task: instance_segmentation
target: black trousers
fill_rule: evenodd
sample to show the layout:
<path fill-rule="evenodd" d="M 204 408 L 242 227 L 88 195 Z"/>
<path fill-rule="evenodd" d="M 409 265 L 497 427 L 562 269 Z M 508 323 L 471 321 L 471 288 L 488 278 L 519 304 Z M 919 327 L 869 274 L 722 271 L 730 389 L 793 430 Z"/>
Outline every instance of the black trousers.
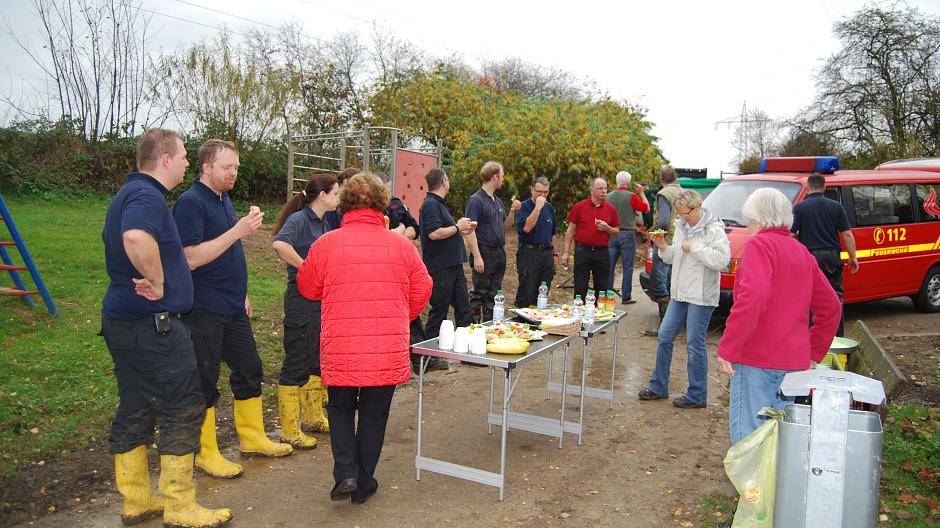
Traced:
<path fill-rule="evenodd" d="M 506 254 L 504 248 L 489 248 L 481 246 L 479 250 L 484 264 L 484 273 L 478 273 L 472 270 L 472 290 L 470 294 L 470 302 L 472 317 L 476 323 L 492 320 L 492 311 L 494 304 L 494 298 L 497 292 L 501 287 L 506 268 Z M 470 258 L 471 270 L 475 259 L 471 254 Z"/>
<path fill-rule="evenodd" d="M 196 452 L 199 446 L 199 437 L 206 407 L 189 330 L 183 322 L 176 318 L 172 318 L 169 332 L 162 334 L 156 332 L 153 316 L 137 320 L 127 321 L 102 319 L 102 333 L 114 362 L 114 372 L 117 383 L 119 402 L 108 438 L 109 450 L 112 454 L 126 453 L 141 445 L 153 444 L 155 428 L 159 428 L 160 433 L 157 443 L 159 453 L 178 456 Z"/>
<path fill-rule="evenodd" d="M 279 385 L 300 386 L 305 385 L 311 375 L 321 376 L 319 352 L 321 323 L 321 302 L 308 300 L 300 294 L 295 283 L 289 283 L 284 296 L 284 333 L 283 342 L 285 354 L 279 378 Z"/>
<path fill-rule="evenodd" d="M 433 283 L 432 291 L 429 303 L 430 307 L 427 323 L 425 327 L 425 338 L 429 339 L 437 337 L 439 333 L 441 323 L 446 317 L 451 305 L 454 309 L 456 322 L 458 327 L 467 326 L 472 323 L 471 313 L 467 288 L 467 284 L 462 265 L 457 265 L 435 271 L 430 273 Z"/>
<path fill-rule="evenodd" d="M 574 256 L 574 293 L 584 300 L 588 289 L 589 276 L 593 276 L 593 285 L 596 296 L 599 291 L 607 289 L 610 283 L 610 258 L 608 249 L 604 247 L 592 247 L 576 244 Z"/>
<path fill-rule="evenodd" d="M 552 248 L 537 249 L 520 246 L 516 254 L 518 280 L 519 284 L 514 305 L 521 308 L 528 307 L 537 303 L 538 291 L 541 282 L 545 282 L 550 288 L 555 272 Z"/>
<path fill-rule="evenodd" d="M 328 386 L 329 402 L 326 406 L 330 425 L 331 448 L 334 460 L 333 476 L 336 483 L 349 478 L 357 478 L 359 489 L 353 493 L 353 498 L 363 497 L 378 485 L 374 475 L 384 442 L 386 427 L 395 386 L 353 387 Z M 358 410 L 358 424 L 355 422 Z"/>
<path fill-rule="evenodd" d="M 222 360 L 230 367 L 230 384 L 235 400 L 244 400 L 260 396 L 263 373 L 262 363 L 259 355 L 249 319 L 245 313 L 229 316 L 217 314 L 201 309 L 197 309 L 182 317 L 189 329 L 191 334 L 207 408 L 215 406 L 220 396 L 218 383 Z"/>
<path fill-rule="evenodd" d="M 817 249 L 809 251 L 816 259 L 821 270 L 827 279 L 843 305 L 840 321 L 836 335 L 840 337 L 844 335 L 844 304 L 843 263 L 841 259 L 839 250 L 831 249 Z"/>

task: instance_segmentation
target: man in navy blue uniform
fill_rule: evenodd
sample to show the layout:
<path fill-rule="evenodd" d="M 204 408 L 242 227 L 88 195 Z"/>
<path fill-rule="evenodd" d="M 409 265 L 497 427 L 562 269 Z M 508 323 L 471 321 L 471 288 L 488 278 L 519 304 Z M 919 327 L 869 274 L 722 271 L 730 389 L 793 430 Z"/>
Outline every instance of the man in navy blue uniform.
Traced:
<path fill-rule="evenodd" d="M 230 509 L 209 510 L 197 504 L 192 476 L 195 452 L 199 447 L 199 433 L 206 409 L 190 333 L 180 317 L 193 307 L 193 284 L 177 228 L 164 196 L 183 180 L 188 163 L 184 146 L 177 132 L 152 128 L 142 135 L 137 147 L 137 172 L 130 174 L 109 205 L 102 234 L 105 251 L 105 264 L 110 281 L 102 303 L 102 334 L 113 358 L 119 401 L 108 439 L 110 452 L 115 456 L 115 485 L 123 497 L 122 522 L 132 524 L 163 514 L 164 525 L 196 527 L 220 526 L 232 519 Z M 158 426 L 160 431 L 157 447 L 160 457 L 159 499 L 153 498 L 146 451 Z"/>
<path fill-rule="evenodd" d="M 426 337 L 430 339 L 438 336 L 441 323 L 446 317 L 449 309 L 453 305 L 457 327 L 466 326 L 472 323 L 466 278 L 464 274 L 463 265 L 467 260 L 463 237 L 471 235 L 473 231 L 470 219 L 462 218 L 455 221 L 444 200 L 450 189 L 449 178 L 442 169 L 431 169 L 426 176 L 428 192 L 419 213 L 420 237 L 422 258 L 433 281 L 433 286 L 426 329 Z M 431 361 L 436 366 L 437 362 Z"/>
<path fill-rule="evenodd" d="M 858 270 L 859 265 L 856 253 L 856 243 L 844 208 L 841 203 L 827 198 L 824 193 L 826 185 L 824 175 L 814 174 L 807 178 L 808 193 L 804 200 L 793 207 L 793 220 L 791 231 L 795 237 L 803 243 L 814 257 L 841 301 L 844 297 L 843 274 L 843 263 L 841 259 L 841 244 L 839 238 L 840 233 L 847 251 L 849 272 L 854 275 Z M 845 322 L 840 320 L 836 336 L 843 336 Z"/>
<path fill-rule="evenodd" d="M 234 396 L 234 418 L 242 452 L 278 457 L 290 454 L 293 449 L 289 444 L 271 442 L 264 433 L 261 396 L 263 371 L 249 319 L 253 312 L 247 293 L 247 266 L 241 240 L 253 234 L 261 224 L 263 215 L 256 206 L 239 220 L 228 195 L 235 185 L 239 164 L 238 150 L 233 143 L 211 138 L 199 150 L 200 177 L 178 200 L 174 207 L 174 214 L 192 277 L 195 297 L 193 310 L 183 318 L 191 332 L 207 407 L 201 435 L 201 449 L 194 464 L 216 478 L 235 478 L 243 472 L 243 467 L 223 458 L 217 444 L 215 406 L 220 396 L 217 386 L 222 360 L 231 368 L 230 383 Z"/>
<path fill-rule="evenodd" d="M 537 303 L 538 289 L 543 281 L 550 287 L 555 271 L 555 262 L 558 254 L 554 252 L 553 237 L 556 232 L 556 217 L 552 206 L 547 199 L 549 192 L 549 181 L 543 177 L 536 177 L 531 185 L 531 198 L 522 202 L 515 216 L 515 220 L 519 246 L 516 255 L 518 280 L 519 284 L 514 304 L 518 307 L 528 307 Z"/>
<path fill-rule="evenodd" d="M 500 290 L 506 267 L 505 232 L 513 226 L 515 212 L 520 208 L 520 202 L 513 197 L 511 203 L 510 210 L 507 215 L 502 200 L 494 195 L 504 184 L 504 168 L 499 162 L 487 161 L 480 170 L 482 187 L 470 197 L 465 207 L 465 216 L 477 224 L 472 235 L 466 238 L 471 251 L 470 261 L 472 269 L 472 289 L 470 293 L 470 303 L 473 317 L 476 322 L 491 321 L 495 294 Z"/>

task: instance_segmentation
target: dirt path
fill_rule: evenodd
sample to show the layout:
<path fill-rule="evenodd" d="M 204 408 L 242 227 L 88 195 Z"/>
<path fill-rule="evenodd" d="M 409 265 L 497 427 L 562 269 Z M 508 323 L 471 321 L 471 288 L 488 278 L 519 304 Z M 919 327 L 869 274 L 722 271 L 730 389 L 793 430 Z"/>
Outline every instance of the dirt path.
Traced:
<path fill-rule="evenodd" d="M 395 396 L 385 446 L 377 474 L 382 488 L 364 506 L 329 501 L 328 493 L 332 483 L 328 438 L 322 435 L 320 448 L 275 461 L 255 458 L 246 461 L 246 477 L 233 481 L 221 481 L 198 475 L 199 496 L 207 505 L 231 507 L 235 513 L 234 526 L 295 526 L 303 524 L 370 527 L 387 526 L 539 526 L 555 524 L 606 526 L 679 526 L 701 496 L 716 491 L 732 493 L 721 469 L 721 457 L 728 446 L 724 390 L 711 379 L 710 400 L 714 403 L 704 410 L 678 410 L 667 401 L 639 403 L 634 396 L 648 378 L 655 352 L 655 339 L 639 336 L 639 331 L 655 322 L 655 306 L 642 298 L 622 323 L 614 409 L 608 411 L 606 403 L 591 399 L 587 401 L 585 445 L 578 447 L 574 436 L 569 435 L 563 450 L 549 437 L 514 430 L 509 433 L 507 462 L 508 488 L 505 502 L 498 502 L 497 489 L 427 472 L 416 482 L 414 469 L 417 381 L 401 386 Z M 487 435 L 485 423 L 489 370 L 454 364 L 451 371 L 430 373 L 427 379 L 425 454 L 494 471 L 498 466 L 499 434 Z M 34 521 L 30 526 L 57 527 L 107 527 L 120 525 L 117 493 L 105 493 L 81 506 Z M 541 359 L 529 365 L 513 399 L 514 409 L 556 416 L 560 399 L 545 400 L 547 361 Z M 611 335 L 601 337 L 593 348 L 589 384 L 602 386 L 609 381 Z M 672 392 L 677 396 L 686 385 L 684 345 L 675 355 Z M 569 398 L 568 412 L 577 411 L 576 398 Z M 230 450 L 228 456 L 239 459 L 237 452 Z M 710 376 L 719 377 L 712 365 Z M 161 525 L 156 520 L 144 527 Z"/>
<path fill-rule="evenodd" d="M 543 526 L 547 525 L 641 527 L 694 526 L 692 516 L 699 498 L 714 492 L 734 494 L 724 475 L 721 460 L 728 447 L 726 379 L 712 362 L 709 367 L 709 407 L 701 410 L 678 410 L 667 401 L 639 402 L 635 396 L 649 378 L 657 342 L 639 331 L 656 323 L 656 308 L 635 285 L 638 302 L 621 324 L 614 408 L 608 411 L 605 401 L 587 400 L 585 445 L 579 447 L 571 434 L 562 450 L 552 438 L 515 430 L 509 433 L 507 463 L 508 480 L 506 500 L 499 503 L 497 489 L 427 472 L 416 482 L 414 469 L 417 386 L 416 380 L 399 388 L 394 399 L 385 446 L 377 474 L 381 486 L 378 493 L 362 506 L 329 501 L 332 462 L 328 436 L 320 435 L 320 448 L 275 461 L 258 458 L 241 460 L 230 436 L 226 455 L 246 465 L 246 477 L 232 481 L 215 480 L 197 473 L 198 495 L 206 505 L 231 507 L 236 515 L 232 526 L 290 527 L 304 525 L 356 527 L 410 526 Z M 498 468 L 499 430 L 488 436 L 485 419 L 489 370 L 453 364 L 450 371 L 428 374 L 426 389 L 425 455 L 494 471 Z M 917 313 L 907 298 L 849 306 L 846 323 L 862 318 L 877 336 L 936 333 L 938 316 Z M 18 526 L 61 527 L 119 527 L 119 497 L 114 491 L 90 492 L 66 509 Z M 513 398 L 513 409 L 556 417 L 560 398 L 545 400 L 546 359 L 529 364 Z M 609 385 L 611 335 L 598 339 L 592 349 L 590 386 Z M 680 395 L 686 384 L 684 341 L 678 340 L 672 368 L 672 396 Z M 504 288 L 515 292 L 514 261 L 511 257 Z M 709 351 L 713 353 L 720 335 L 720 328 L 709 335 Z M 553 291 L 553 300 L 570 297 L 571 289 Z M 568 413 L 577 412 L 577 398 L 569 398 Z M 580 346 L 575 346 L 571 355 L 580 357 Z M 155 519 L 144 528 L 162 525 Z M 107 481 L 97 488 L 112 490 Z M 111 478 L 109 466 L 101 469 Z"/>

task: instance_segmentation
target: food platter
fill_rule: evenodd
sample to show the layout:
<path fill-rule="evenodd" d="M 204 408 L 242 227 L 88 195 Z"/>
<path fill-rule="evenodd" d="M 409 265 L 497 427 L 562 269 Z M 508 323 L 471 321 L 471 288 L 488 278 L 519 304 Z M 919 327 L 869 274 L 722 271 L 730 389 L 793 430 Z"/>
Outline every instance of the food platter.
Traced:
<path fill-rule="evenodd" d="M 561 305 L 563 306 L 547 309 L 517 308 L 512 311 L 522 318 L 533 323 L 540 323 L 546 319 L 551 317 L 553 318 L 570 319 L 574 318 L 573 310 L 570 305 Z"/>
<path fill-rule="evenodd" d="M 478 324 L 474 324 L 470 325 L 470 332 L 477 328 L 483 328 L 486 333 L 488 343 L 497 339 L 514 338 L 520 339 L 526 341 L 535 341 L 542 340 L 546 334 L 545 331 L 532 329 L 528 324 L 516 322 L 498 322 L 500 323 Z"/>

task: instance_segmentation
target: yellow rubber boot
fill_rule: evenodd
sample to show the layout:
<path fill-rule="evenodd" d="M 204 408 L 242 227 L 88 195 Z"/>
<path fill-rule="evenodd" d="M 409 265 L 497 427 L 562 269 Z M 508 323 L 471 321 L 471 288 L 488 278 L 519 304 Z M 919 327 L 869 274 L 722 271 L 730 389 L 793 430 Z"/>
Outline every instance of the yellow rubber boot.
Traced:
<path fill-rule="evenodd" d="M 329 432 L 329 423 L 323 409 L 323 398 L 325 393 L 325 389 L 319 376 L 310 376 L 308 383 L 301 387 L 301 423 L 302 429 L 306 431 Z"/>
<path fill-rule="evenodd" d="M 116 487 L 123 497 L 122 522 L 125 526 L 137 524 L 160 515 L 164 509 L 163 502 L 159 499 L 155 499 L 152 494 L 147 457 L 147 446 L 141 445 L 126 453 L 115 455 L 115 477 Z"/>
<path fill-rule="evenodd" d="M 290 455 L 293 451 L 292 445 L 272 441 L 265 435 L 263 421 L 261 397 L 250 398 L 250 399 L 234 401 L 234 413 L 236 429 L 240 438 L 240 448 L 243 453 L 250 454 L 258 454 L 273 457 L 279 457 Z"/>
<path fill-rule="evenodd" d="M 227 479 L 239 477 L 243 474 L 243 466 L 226 460 L 219 451 L 217 440 L 215 407 L 208 407 L 200 436 L 200 451 L 195 457 L 195 466 L 214 477 Z"/>
<path fill-rule="evenodd" d="M 232 517 L 232 512 L 229 508 L 213 509 L 204 508 L 196 502 L 195 486 L 193 480 L 194 453 L 182 456 L 168 455 L 161 455 L 161 473 L 159 483 L 159 490 L 165 501 L 164 506 L 163 519 L 165 528 L 204 528 L 219 527 L 228 523 Z"/>
<path fill-rule="evenodd" d="M 317 445 L 317 439 L 306 435 L 300 430 L 300 399 L 301 387 L 297 386 L 293 386 L 279 385 L 279 405 L 281 428 L 282 430 L 281 439 L 296 448 L 301 449 L 314 449 Z"/>

